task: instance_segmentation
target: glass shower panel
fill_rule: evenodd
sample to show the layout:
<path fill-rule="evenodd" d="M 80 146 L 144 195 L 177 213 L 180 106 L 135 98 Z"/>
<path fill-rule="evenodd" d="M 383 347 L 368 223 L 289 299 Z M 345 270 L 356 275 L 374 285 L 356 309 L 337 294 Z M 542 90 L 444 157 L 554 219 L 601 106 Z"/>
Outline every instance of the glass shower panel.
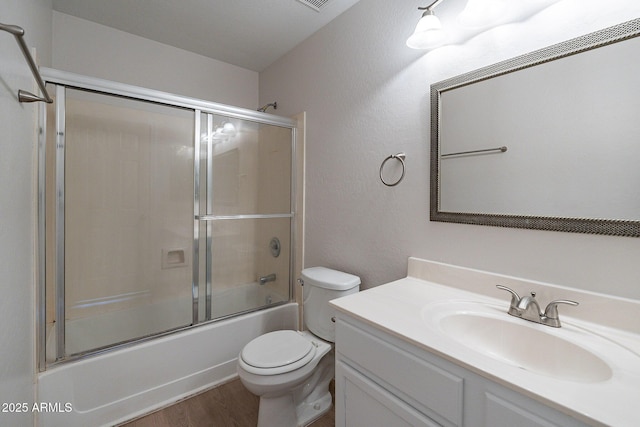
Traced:
<path fill-rule="evenodd" d="M 201 175 L 206 182 L 206 207 L 201 203 L 200 212 L 208 217 L 206 234 L 207 238 L 207 287 L 207 319 L 219 318 L 289 300 L 292 229 L 292 170 L 293 138 L 292 129 L 217 115 L 204 114 L 202 120 L 207 154 L 201 165 Z"/>
<path fill-rule="evenodd" d="M 66 355 L 71 355 L 192 324 L 192 286 L 194 127 L 194 112 L 190 110 L 67 88 L 66 105 L 65 172 L 64 176 L 65 318 Z"/>
<path fill-rule="evenodd" d="M 292 158 L 291 129 L 214 115 L 214 132 L 212 139 L 213 177 L 213 211 L 213 215 L 264 214 L 279 214 L 291 212 L 291 166 Z M 221 128 L 223 123 L 232 125 L 234 129 L 227 134 L 222 133 L 216 134 L 215 128 Z"/>
<path fill-rule="evenodd" d="M 41 371 L 57 363 L 95 354 L 216 319 L 220 319 L 291 301 L 296 219 L 294 212 L 295 124 L 293 120 L 108 82 L 86 79 L 73 86 L 74 77 L 52 69 L 47 83 L 54 101 L 39 110 L 42 137 L 38 144 L 38 360 Z"/>
<path fill-rule="evenodd" d="M 290 272 L 289 267 L 291 218 L 266 218 L 264 219 L 242 219 L 220 220 L 213 222 L 212 274 L 213 288 L 211 302 L 212 319 L 256 309 L 268 305 L 289 301 Z M 271 254 L 270 242 L 275 236 L 281 244 L 278 256 Z"/>

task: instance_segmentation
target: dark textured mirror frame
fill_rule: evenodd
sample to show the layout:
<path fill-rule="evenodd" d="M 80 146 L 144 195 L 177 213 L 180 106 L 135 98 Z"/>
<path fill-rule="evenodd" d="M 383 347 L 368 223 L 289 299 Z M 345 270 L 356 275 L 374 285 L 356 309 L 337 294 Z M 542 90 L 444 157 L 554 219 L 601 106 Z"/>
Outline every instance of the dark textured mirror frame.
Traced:
<path fill-rule="evenodd" d="M 607 219 L 577 218 L 471 213 L 440 211 L 440 184 L 439 180 L 440 150 L 439 120 L 440 114 L 440 96 L 442 92 L 471 84 L 586 51 L 640 36 L 640 18 L 557 44 L 445 80 L 431 85 L 431 133 L 430 220 L 434 221 L 519 228 L 636 237 L 640 237 L 640 221 Z"/>

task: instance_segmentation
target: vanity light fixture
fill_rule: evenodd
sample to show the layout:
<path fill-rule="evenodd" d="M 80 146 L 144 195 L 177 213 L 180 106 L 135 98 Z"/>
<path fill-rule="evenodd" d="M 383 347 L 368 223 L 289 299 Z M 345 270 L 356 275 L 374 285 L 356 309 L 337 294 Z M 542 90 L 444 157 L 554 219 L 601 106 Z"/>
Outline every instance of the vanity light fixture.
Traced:
<path fill-rule="evenodd" d="M 444 39 L 445 35 L 439 18 L 434 14 L 433 9 L 443 0 L 436 0 L 427 7 L 419 7 L 418 10 L 425 10 L 415 29 L 413 34 L 408 38 L 406 43 L 408 47 L 415 49 L 426 49 L 434 47 L 441 43 Z"/>

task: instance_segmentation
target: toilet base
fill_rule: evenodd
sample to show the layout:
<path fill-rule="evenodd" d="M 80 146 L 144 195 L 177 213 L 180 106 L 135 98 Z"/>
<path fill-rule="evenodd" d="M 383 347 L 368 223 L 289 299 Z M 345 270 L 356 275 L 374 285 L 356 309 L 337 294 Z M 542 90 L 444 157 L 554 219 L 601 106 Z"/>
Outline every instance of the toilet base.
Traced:
<path fill-rule="evenodd" d="M 332 398 L 329 389 L 329 384 L 334 375 L 334 358 L 333 351 L 323 357 L 310 377 L 297 387 L 286 393 L 276 396 L 270 396 L 264 395 L 260 397 L 258 421 L 258 427 L 304 427 L 328 412 L 332 405 Z"/>
<path fill-rule="evenodd" d="M 307 426 L 328 412 L 332 406 L 332 399 L 331 395 L 328 391 L 325 395 L 314 401 L 308 402 L 295 406 L 293 396 L 289 394 L 274 398 L 261 400 L 260 405 L 257 427 L 271 427 L 275 426 L 290 427 L 303 427 Z"/>
<path fill-rule="evenodd" d="M 332 397 L 328 390 L 325 395 L 313 402 L 309 402 L 298 406 L 297 411 L 297 427 L 305 427 L 312 423 L 327 413 L 332 408 Z"/>
<path fill-rule="evenodd" d="M 273 398 L 267 398 L 261 397 L 260 402 L 257 427 L 284 426 L 290 427 L 297 426 L 296 414 L 296 410 L 292 394 L 286 394 L 281 396 Z"/>

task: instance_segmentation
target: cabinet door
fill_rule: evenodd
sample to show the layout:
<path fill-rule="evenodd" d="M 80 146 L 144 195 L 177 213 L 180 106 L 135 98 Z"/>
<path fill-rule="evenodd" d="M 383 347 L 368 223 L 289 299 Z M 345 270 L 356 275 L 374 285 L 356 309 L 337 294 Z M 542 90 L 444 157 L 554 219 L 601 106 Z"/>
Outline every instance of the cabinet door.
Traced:
<path fill-rule="evenodd" d="M 522 427 L 559 427 L 569 425 L 562 423 L 556 424 L 541 416 L 542 414 L 537 414 L 533 412 L 534 408 L 526 408 L 504 399 L 487 391 L 485 398 L 485 426 L 500 427 L 511 427 L 515 426 Z"/>
<path fill-rule="evenodd" d="M 390 394 L 376 384 L 342 362 L 338 362 L 336 373 L 336 426 L 351 427 L 439 427 L 439 425 L 394 396 Z"/>
<path fill-rule="evenodd" d="M 442 368 L 441 360 L 429 355 L 420 356 L 406 350 L 407 346 L 392 342 L 381 332 L 362 328 L 338 318 L 336 329 L 336 350 L 338 357 L 353 362 L 350 366 L 357 366 L 357 370 L 380 385 L 399 399 L 443 425 L 451 427 L 463 425 L 463 407 L 464 379 L 456 373 L 461 371 Z"/>

